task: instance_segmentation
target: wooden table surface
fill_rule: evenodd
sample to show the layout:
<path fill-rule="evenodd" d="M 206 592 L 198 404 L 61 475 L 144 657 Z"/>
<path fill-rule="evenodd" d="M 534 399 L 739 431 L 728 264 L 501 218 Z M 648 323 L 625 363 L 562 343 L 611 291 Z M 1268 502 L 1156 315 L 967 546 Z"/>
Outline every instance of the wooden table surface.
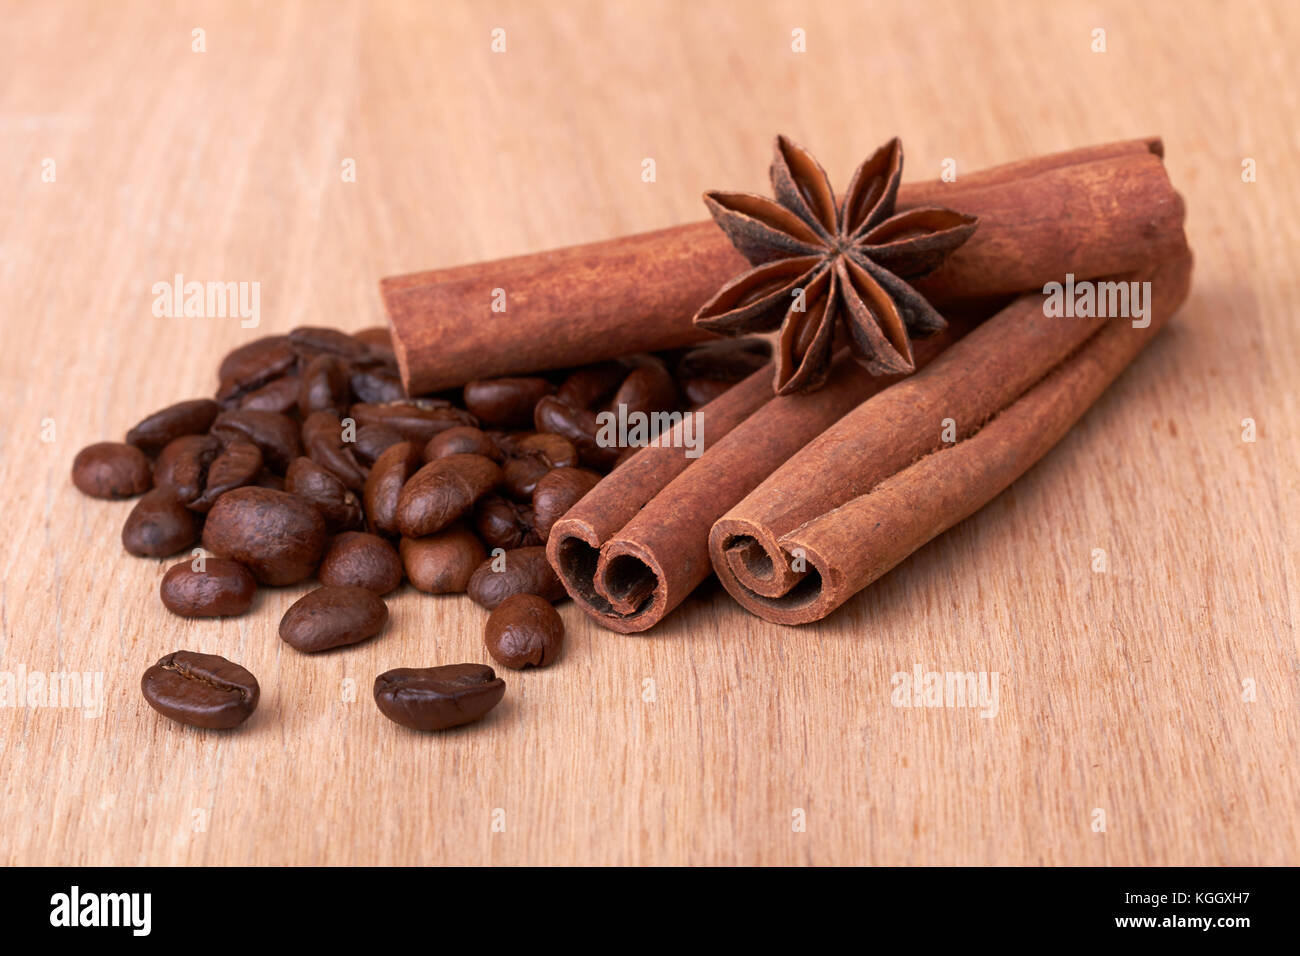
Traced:
<path fill-rule="evenodd" d="M 527 863 L 1300 864 L 1298 487 L 1297 95 L 1292 60 L 1300 35 L 1295 4 L 954 2 L 844 3 L 247 3 L 4 3 L 0 18 L 0 306 L 4 413 L 0 420 L 0 674 L 102 674 L 104 707 L 0 707 L 0 862 L 32 864 Z M 124 555 L 118 533 L 131 504 L 85 499 L 68 482 L 73 454 L 170 402 L 212 392 L 219 355 L 254 336 L 308 324 L 377 325 L 379 276 L 614 236 L 704 218 L 700 192 L 717 186 L 765 191 L 771 138 L 781 130 L 813 149 L 841 189 L 856 162 L 896 132 L 907 145 L 907 178 L 934 178 L 950 156 L 960 171 L 1087 143 L 1161 133 L 1198 262 L 1191 298 L 1176 319 L 1062 444 L 1012 489 L 817 626 L 783 630 L 746 615 L 712 582 L 647 637 L 614 636 L 562 605 L 569 640 L 563 661 L 546 671 L 507 675 L 507 700 L 480 726 L 426 736 L 392 725 L 371 702 L 372 678 L 389 667 L 484 659 L 481 610 L 464 598 L 397 593 L 387 635 L 348 651 L 308 658 L 276 638 L 279 616 L 307 587 L 263 591 L 249 616 L 212 623 L 170 617 L 156 597 L 164 563 Z M 262 681 L 261 709 L 236 733 L 203 732 L 165 721 L 143 703 L 137 681 L 148 664 L 177 647 L 219 653 L 247 665 Z M 152 285 L 180 273 L 188 279 L 260 282 L 261 326 L 245 330 L 235 318 L 154 318 Z M 998 712 L 893 707 L 891 675 L 914 670 L 998 673 Z"/>

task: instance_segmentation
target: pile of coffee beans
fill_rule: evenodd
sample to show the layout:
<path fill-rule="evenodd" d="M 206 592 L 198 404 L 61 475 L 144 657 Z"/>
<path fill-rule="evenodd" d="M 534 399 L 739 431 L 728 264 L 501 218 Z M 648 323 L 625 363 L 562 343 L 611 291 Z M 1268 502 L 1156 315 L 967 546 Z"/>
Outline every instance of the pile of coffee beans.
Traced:
<path fill-rule="evenodd" d="M 514 669 L 549 666 L 562 652 L 564 627 L 552 604 L 567 596 L 546 558 L 544 544 L 554 523 L 636 448 L 609 447 L 597 440 L 601 410 L 651 414 L 692 409 L 716 397 L 768 361 L 767 344 L 755 339 L 730 340 L 670 354 L 643 354 L 554 373 L 471 382 L 457 392 L 413 399 L 404 394 L 388 330 L 376 327 L 351 334 L 328 328 L 305 327 L 246 343 L 220 361 L 216 397 L 184 401 L 153 413 L 127 432 L 124 442 L 99 442 L 80 451 L 71 466 L 74 485 L 89 496 L 112 499 L 140 496 L 123 526 L 122 544 L 131 555 L 162 559 L 193 548 L 195 553 L 166 572 L 159 587 L 162 604 L 172 613 L 188 617 L 233 616 L 249 611 L 258 587 L 291 585 L 314 577 L 320 583 L 285 612 L 278 634 L 292 648 L 309 655 L 369 640 L 384 631 L 389 613 L 383 597 L 404 584 L 430 594 L 465 593 L 488 612 L 484 647 L 498 663 Z M 399 668 L 378 676 L 373 694 L 381 711 L 400 724 L 426 730 L 457 726 L 482 717 L 502 698 L 505 683 L 485 664 L 454 664 L 428 668 Z M 221 657 L 178 651 L 147 670 L 141 686 L 150 705 L 171 718 L 202 727 L 236 727 L 257 707 L 258 685 L 252 674 Z"/>

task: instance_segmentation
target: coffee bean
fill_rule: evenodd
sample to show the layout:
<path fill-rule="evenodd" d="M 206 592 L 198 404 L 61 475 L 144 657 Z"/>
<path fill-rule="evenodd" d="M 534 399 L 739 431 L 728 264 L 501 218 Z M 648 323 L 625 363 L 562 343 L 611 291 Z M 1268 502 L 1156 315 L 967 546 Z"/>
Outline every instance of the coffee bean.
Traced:
<path fill-rule="evenodd" d="M 425 465 L 407 481 L 400 494 L 397 507 L 397 524 L 403 535 L 410 537 L 420 537 L 440 530 L 470 511 L 477 500 L 497 486 L 502 478 L 501 469 L 486 456 L 460 454 L 438 459 Z"/>
<path fill-rule="evenodd" d="M 218 404 L 209 398 L 178 402 L 147 417 L 126 433 L 126 442 L 139 448 L 149 455 L 156 455 L 171 441 L 184 435 L 207 433 L 220 409 Z"/>
<path fill-rule="evenodd" d="M 180 502 L 171 488 L 161 487 L 149 491 L 136 503 L 125 522 L 121 536 L 124 549 L 132 555 L 157 558 L 169 556 L 195 544 L 199 538 L 198 522 L 193 512 Z"/>
<path fill-rule="evenodd" d="M 503 472 L 504 482 L 507 493 L 517 500 L 530 500 L 538 480 L 552 469 L 573 467 L 579 464 L 580 456 L 577 449 L 571 441 L 559 435 L 542 432 L 518 438 L 510 446 Z"/>
<path fill-rule="evenodd" d="M 250 442 L 239 440 L 234 440 L 227 443 L 207 469 L 203 484 L 203 492 L 192 500 L 184 502 L 192 509 L 206 514 L 220 496 L 230 490 L 255 483 L 263 468 L 263 457 L 259 448 Z"/>
<path fill-rule="evenodd" d="M 283 489 L 308 501 L 320 512 L 331 532 L 352 530 L 361 527 L 364 519 L 361 504 L 355 493 L 350 490 L 333 474 L 309 458 L 299 457 L 290 465 L 285 477 Z"/>
<path fill-rule="evenodd" d="M 413 442 L 402 442 L 387 449 L 376 462 L 367 478 L 364 488 L 364 503 L 365 513 L 372 528 L 388 534 L 398 534 L 397 512 L 399 497 L 406 482 L 423 464 L 421 446 Z"/>
<path fill-rule="evenodd" d="M 435 435 L 449 428 L 466 425 L 477 426 L 478 422 L 472 415 L 441 400 L 410 399 L 404 401 L 381 404 L 360 403 L 352 406 L 349 413 L 358 425 L 379 424 L 387 425 L 402 434 L 404 439 L 424 445 Z"/>
<path fill-rule="evenodd" d="M 477 418 L 487 424 L 503 428 L 527 428 L 532 425 L 533 409 L 539 399 L 554 392 L 554 386 L 544 378 L 530 377 L 509 377 L 474 381 L 464 385 L 463 398 L 465 407 Z"/>
<path fill-rule="evenodd" d="M 297 355 L 286 336 L 268 336 L 242 346 L 229 353 L 220 364 L 218 378 L 220 383 L 217 398 L 226 408 L 231 406 L 248 393 L 289 372 L 297 364 Z"/>
<path fill-rule="evenodd" d="M 444 431 L 433 437 L 426 445 L 424 451 L 424 460 L 428 462 L 454 454 L 475 454 L 498 460 L 502 457 L 497 444 L 485 433 L 479 429 L 471 426 L 461 426 Z"/>
<path fill-rule="evenodd" d="M 533 494 L 533 514 L 536 530 L 544 543 L 548 538 L 551 526 L 600 482 L 601 476 L 583 468 L 559 468 L 549 472 L 537 482 Z"/>
<path fill-rule="evenodd" d="M 161 450 L 154 467 L 154 481 L 157 487 L 171 488 L 178 500 L 187 505 L 198 498 L 205 489 L 209 468 L 221 451 L 221 441 L 213 435 L 186 435 L 175 439 Z"/>
<path fill-rule="evenodd" d="M 429 731 L 441 730 L 466 724 L 480 719 L 499 703 L 504 694 L 505 685 L 490 666 L 466 663 L 427 668 L 398 668 L 379 675 L 374 683 L 374 696 L 378 707 L 385 716 L 397 723 L 416 730 Z"/>
<path fill-rule="evenodd" d="M 551 602 L 563 599 L 568 594 L 547 560 L 545 547 L 519 548 L 487 559 L 474 571 L 467 588 L 468 596 L 484 609 L 493 610 L 507 598 L 516 594 L 535 594 Z"/>
<path fill-rule="evenodd" d="M 360 404 L 381 404 L 405 400 L 407 396 L 400 379 L 397 374 L 382 366 L 374 368 L 354 368 L 350 376 L 350 390 Z"/>
<path fill-rule="evenodd" d="M 462 524 L 458 522 L 438 533 L 423 538 L 402 538 L 400 544 L 400 555 L 407 577 L 415 589 L 432 594 L 463 593 L 467 588 L 471 577 L 486 555 L 482 542 Z"/>
<path fill-rule="evenodd" d="M 317 573 L 318 580 L 324 585 L 362 587 L 380 595 L 388 593 L 400 585 L 403 575 L 403 566 L 397 552 L 388 542 L 376 535 L 362 532 L 345 532 L 335 537 L 328 546 Z"/>
<path fill-rule="evenodd" d="M 276 586 L 295 583 L 311 576 L 319 562 L 326 540 L 325 522 L 318 510 L 304 499 L 292 494 L 256 487 L 244 487 L 222 494 L 210 512 L 203 533 L 203 546 L 216 555 L 238 561 L 248 567 L 260 583 Z"/>
<path fill-rule="evenodd" d="M 357 428 L 352 450 L 356 459 L 363 467 L 372 467 L 384 451 L 403 440 L 400 434 L 394 430 L 382 425 L 368 425 Z"/>
<path fill-rule="evenodd" d="M 279 414 L 286 414 L 297 410 L 300 384 L 298 375 L 286 375 L 274 379 L 262 386 L 245 394 L 233 403 L 235 408 L 242 410 L 250 410 L 271 412 Z"/>
<path fill-rule="evenodd" d="M 259 446 L 269 468 L 282 475 L 300 451 L 298 427 L 294 421 L 286 415 L 252 409 L 239 409 L 224 412 L 219 415 L 212 426 L 211 434 L 223 441 L 245 440 Z"/>
<path fill-rule="evenodd" d="M 770 360 L 770 348 L 765 340 L 750 337 L 723 340 L 706 343 L 687 352 L 677 365 L 676 374 L 687 399 L 696 406 L 706 404 L 765 365 Z"/>
<path fill-rule="evenodd" d="M 610 408 L 617 412 L 621 406 L 626 408 L 627 413 L 651 414 L 657 412 L 671 411 L 677 408 L 678 400 L 677 388 L 670 373 L 657 359 L 648 358 L 629 373 L 610 402 Z"/>
<path fill-rule="evenodd" d="M 548 396 L 540 400 L 535 407 L 535 425 L 538 431 L 560 435 L 568 439 L 577 449 L 583 465 L 601 470 L 607 470 L 617 457 L 619 449 L 615 447 L 603 447 L 598 439 L 601 428 L 595 413 L 589 410 L 569 405 L 556 396 Z"/>
<path fill-rule="evenodd" d="M 302 424 L 303 445 L 306 455 L 333 474 L 349 488 L 356 492 L 362 491 L 368 473 L 356 459 L 350 442 L 344 440 L 343 427 L 339 418 L 331 412 L 321 411 L 310 414 Z"/>
<path fill-rule="evenodd" d="M 185 561 L 170 568 L 161 580 L 160 593 L 163 604 L 175 614 L 186 617 L 236 616 L 245 613 L 251 605 L 256 591 L 256 582 L 252 574 L 239 563 L 217 557 L 207 557 L 201 560 L 203 571 L 195 570 L 195 561 Z"/>
<path fill-rule="evenodd" d="M 304 327 L 294 328 L 287 337 L 297 354 L 308 360 L 323 355 L 349 360 L 362 359 L 369 355 L 369 347 L 351 335 L 336 329 L 321 327 Z"/>
<path fill-rule="evenodd" d="M 306 594 L 287 610 L 280 623 L 279 634 L 284 641 L 299 651 L 313 653 L 366 640 L 379 633 L 388 621 L 388 610 L 384 601 L 373 592 L 364 588 L 348 586 L 324 586 Z"/>
<path fill-rule="evenodd" d="M 303 369 L 299 377 L 299 389 L 297 402 L 300 413 L 304 416 L 321 411 L 339 414 L 347 407 L 350 394 L 349 373 L 341 361 L 333 356 L 322 354 L 311 359 Z"/>
<path fill-rule="evenodd" d="M 563 644 L 564 626 L 560 616 L 548 601 L 534 594 L 517 594 L 506 599 L 491 612 L 485 627 L 485 644 L 490 655 L 502 665 L 515 669 L 547 666 L 559 656 Z"/>
<path fill-rule="evenodd" d="M 561 385 L 557 393 L 557 399 L 578 409 L 589 409 L 597 405 L 604 405 L 615 392 L 629 373 L 629 369 L 618 361 L 606 361 L 582 367 L 571 373 Z"/>
<path fill-rule="evenodd" d="M 366 328 L 352 334 L 354 338 L 368 347 L 370 357 L 396 367 L 396 362 L 391 333 L 387 327 L 378 326 Z"/>
<path fill-rule="evenodd" d="M 495 494 L 482 498 L 475 507 L 475 528 L 483 542 L 490 548 L 500 548 L 508 550 L 542 543 L 542 538 L 535 529 L 533 512 L 531 508 Z"/>
<path fill-rule="evenodd" d="M 186 651 L 178 651 L 162 658 L 145 672 L 141 681 L 141 689 L 146 701 L 159 713 L 175 721 L 207 729 L 230 729 L 244 722 L 257 708 L 260 692 L 256 678 L 243 667 L 219 656 Z"/>
<path fill-rule="evenodd" d="M 71 473 L 73 483 L 83 493 L 96 498 L 117 499 L 139 495 L 150 489 L 153 482 L 149 459 L 139 448 L 125 443 L 101 442 L 84 447 L 74 458 Z"/>

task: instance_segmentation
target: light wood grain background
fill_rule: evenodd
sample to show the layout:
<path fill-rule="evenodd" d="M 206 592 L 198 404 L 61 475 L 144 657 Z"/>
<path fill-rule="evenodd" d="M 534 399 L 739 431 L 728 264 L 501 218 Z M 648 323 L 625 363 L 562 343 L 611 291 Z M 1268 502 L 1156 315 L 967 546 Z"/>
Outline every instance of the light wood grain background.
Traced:
<path fill-rule="evenodd" d="M 1296 4 L 952 2 L 846 3 L 68 3 L 3 3 L 0 32 L 0 384 L 0 670 L 102 672 L 107 700 L 101 717 L 65 708 L 0 708 L 0 862 L 80 864 L 533 863 L 1300 864 L 1298 491 L 1297 100 L 1292 55 L 1300 46 Z M 906 143 L 908 178 L 933 178 L 947 156 L 962 170 L 1087 143 L 1162 133 L 1198 261 L 1192 297 L 1180 316 L 1049 458 L 981 513 L 930 545 L 820 626 L 782 630 L 747 616 L 710 584 L 648 637 L 616 637 L 565 606 L 567 654 L 548 671 L 507 675 L 507 700 L 484 724 L 439 736 L 411 733 L 382 718 L 369 695 L 373 676 L 389 667 L 484 659 L 481 611 L 464 598 L 397 594 L 387 635 L 344 653 L 303 657 L 277 640 L 278 617 L 306 588 L 265 591 L 244 619 L 191 623 L 168 616 L 156 595 L 166 565 L 124 555 L 117 536 L 130 505 L 84 499 L 68 483 L 69 462 L 84 443 L 116 437 L 153 408 L 212 391 L 218 356 L 250 337 L 307 323 L 357 328 L 381 322 L 376 283 L 381 275 L 523 252 L 701 219 L 705 187 L 765 190 L 771 137 L 781 130 L 813 149 L 841 189 L 856 162 L 896 132 Z M 180 647 L 230 656 L 260 677 L 263 704 L 244 730 L 226 735 L 183 728 L 152 713 L 137 690 L 143 669 Z M 154 319 L 150 286 L 173 277 L 261 283 L 262 327 L 245 331 L 235 319 Z M 914 668 L 999 672 L 999 712 L 892 707 L 890 675 Z M 492 28 L 506 29 L 506 53 L 490 52 Z M 1242 183 L 1244 158 L 1258 161 L 1258 183 Z M 657 160 L 657 182 L 640 181 L 644 157 Z M 806 30 L 807 53 L 791 52 L 792 30 Z M 1107 52 L 1091 52 L 1093 29 L 1105 29 Z M 191 51 L 193 29 L 206 30 L 206 53 Z M 1093 549 L 1105 550 L 1109 570 L 1093 572 Z M 1243 418 L 1257 422 L 1257 441 L 1243 442 Z"/>

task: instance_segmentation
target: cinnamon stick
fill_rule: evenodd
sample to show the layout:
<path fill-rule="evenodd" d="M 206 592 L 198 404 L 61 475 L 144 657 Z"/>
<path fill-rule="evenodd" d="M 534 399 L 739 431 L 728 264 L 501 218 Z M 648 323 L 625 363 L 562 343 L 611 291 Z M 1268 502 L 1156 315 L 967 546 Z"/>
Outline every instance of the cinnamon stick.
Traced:
<path fill-rule="evenodd" d="M 691 316 L 726 281 L 748 267 L 712 222 L 702 222 L 622 238 L 506 259 L 381 279 L 381 295 L 391 324 L 398 363 L 408 394 L 417 395 L 481 378 L 570 366 L 641 351 L 675 348 L 711 337 L 693 326 Z M 980 228 L 943 269 L 918 286 L 935 305 L 1035 288 L 1069 270 L 1080 278 L 1096 277 L 1167 258 L 1174 251 L 1163 244 L 1182 220 L 1182 205 L 1164 173 L 1159 140 L 1149 139 L 1101 145 L 1018 162 L 970 174 L 953 183 L 903 184 L 898 209 L 940 202 L 981 218 Z"/>
<path fill-rule="evenodd" d="M 715 524 L 709 538 L 713 565 L 725 587 L 744 607 L 766 620 L 789 625 L 818 621 L 934 537 L 982 507 L 1046 454 L 1156 333 L 1187 296 L 1192 259 L 1186 250 L 1178 257 L 1131 277 L 1152 281 L 1151 321 L 1147 328 L 1135 328 L 1126 320 L 1082 320 L 1045 317 L 1040 294 L 1026 295 L 916 375 L 873 397 L 812 442 Z M 954 420 L 956 444 L 942 442 L 944 418 Z"/>

